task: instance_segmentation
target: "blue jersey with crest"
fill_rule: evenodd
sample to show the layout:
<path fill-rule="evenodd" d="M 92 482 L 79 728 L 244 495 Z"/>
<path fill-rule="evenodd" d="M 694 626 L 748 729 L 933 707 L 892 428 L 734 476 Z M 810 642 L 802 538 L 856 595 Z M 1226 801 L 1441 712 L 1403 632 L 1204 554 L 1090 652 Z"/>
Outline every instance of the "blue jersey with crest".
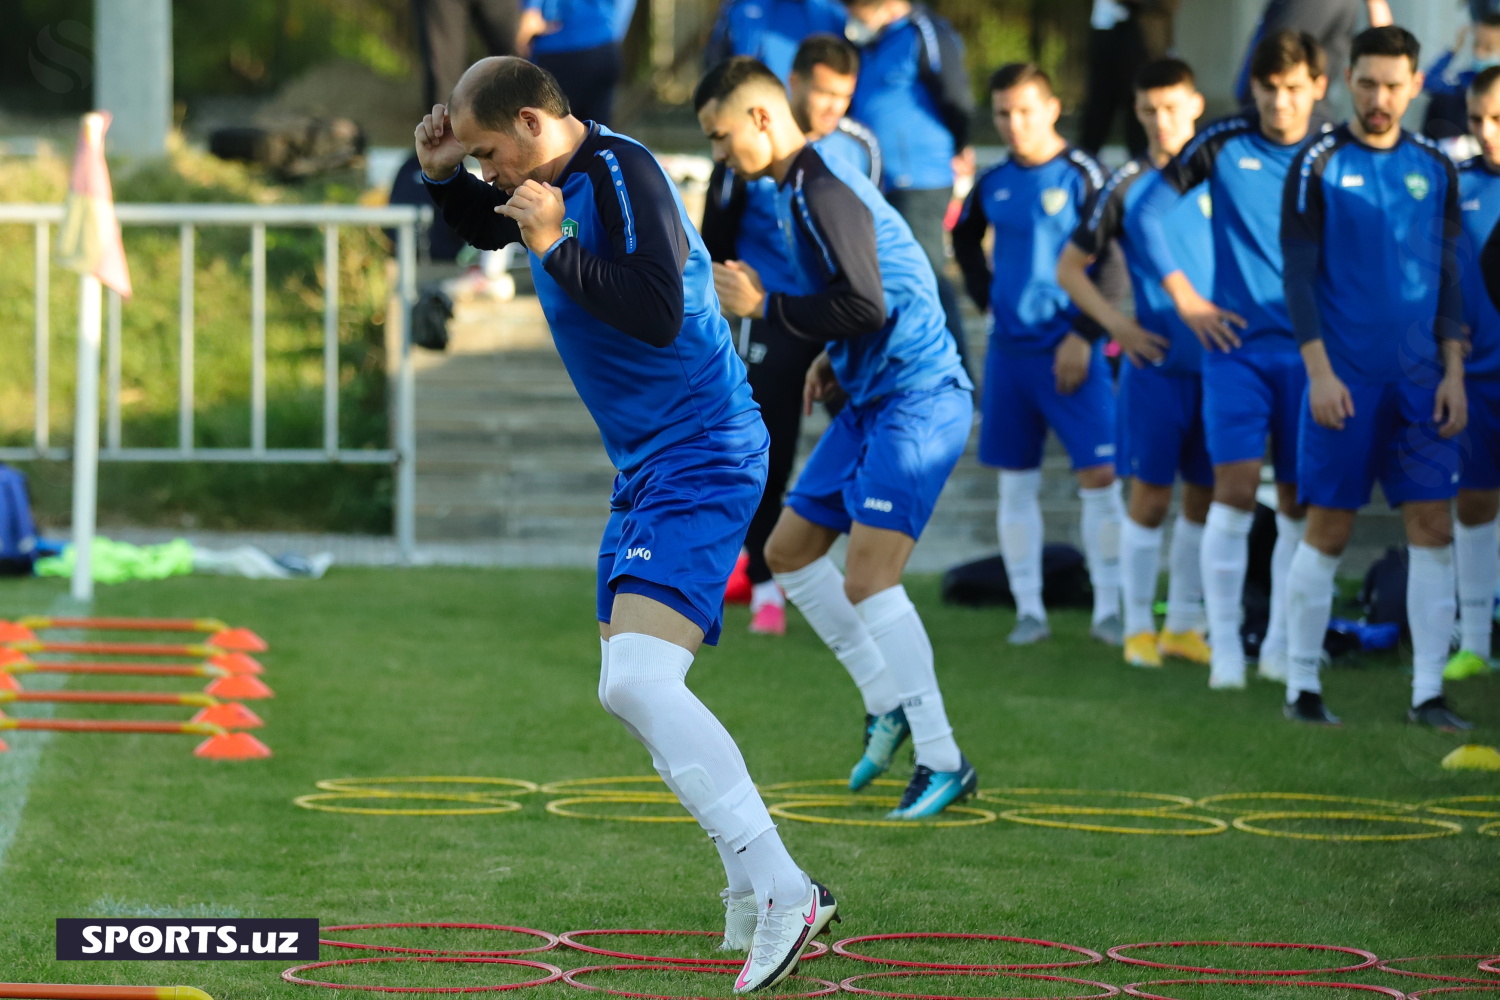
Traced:
<path fill-rule="evenodd" d="M 845 8 L 836 0 L 728 0 L 721 9 L 705 51 L 704 69 L 708 69 L 733 56 L 751 56 L 759 60 L 784 82 L 788 80 L 798 47 L 809 35 L 832 34 L 842 37 L 847 19 Z"/>
<path fill-rule="evenodd" d="M 1471 378 L 1500 379 L 1500 315 L 1487 293 L 1480 264 L 1480 252 L 1500 219 L 1500 172 L 1486 163 L 1481 156 L 1459 163 L 1463 239 L 1458 256 L 1463 278 L 1464 321 L 1470 332 L 1472 352 L 1465 364 L 1466 375 Z"/>

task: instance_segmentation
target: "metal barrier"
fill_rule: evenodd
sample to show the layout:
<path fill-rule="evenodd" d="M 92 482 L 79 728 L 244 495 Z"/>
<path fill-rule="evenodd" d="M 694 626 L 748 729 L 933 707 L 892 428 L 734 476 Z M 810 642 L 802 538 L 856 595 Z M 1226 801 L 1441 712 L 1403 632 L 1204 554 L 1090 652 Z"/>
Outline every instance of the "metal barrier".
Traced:
<path fill-rule="evenodd" d="M 431 209 L 406 206 L 375 208 L 333 205 L 118 204 L 114 207 L 121 226 L 178 226 L 182 261 L 179 282 L 178 446 L 174 448 L 131 448 L 123 446 L 121 415 L 121 299 L 115 292 L 108 292 L 105 391 L 105 433 L 101 461 L 178 462 L 388 464 L 395 468 L 394 533 L 407 561 L 414 555 L 415 446 L 414 385 L 410 338 L 410 311 L 416 295 L 416 227 L 431 220 Z M 325 277 L 323 323 L 324 401 L 322 448 L 268 448 L 266 440 L 266 230 L 268 226 L 323 228 Z M 398 311 L 387 320 L 400 322 L 400 350 L 395 360 L 392 447 L 385 449 L 343 449 L 338 441 L 339 229 L 343 227 L 395 228 Z M 194 440 L 194 260 L 196 228 L 200 226 L 247 227 L 251 237 L 251 445 L 248 449 L 195 447 Z M 30 448 L 0 448 L 0 460 L 66 459 L 69 451 L 51 446 L 49 413 L 50 319 L 50 264 L 52 228 L 63 221 L 64 206 L 47 204 L 0 204 L 0 223 L 34 226 L 35 348 L 33 443 Z"/>

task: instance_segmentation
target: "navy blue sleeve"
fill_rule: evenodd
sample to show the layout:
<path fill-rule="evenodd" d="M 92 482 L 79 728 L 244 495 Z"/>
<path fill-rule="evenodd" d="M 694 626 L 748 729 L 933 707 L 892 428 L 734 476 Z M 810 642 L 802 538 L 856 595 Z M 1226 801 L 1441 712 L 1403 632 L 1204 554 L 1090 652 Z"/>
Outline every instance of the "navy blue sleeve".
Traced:
<path fill-rule="evenodd" d="M 1467 341 L 1463 318 L 1464 308 L 1459 257 L 1459 246 L 1463 238 L 1460 183 L 1456 167 L 1448 157 L 1439 154 L 1438 158 L 1444 168 L 1447 178 L 1447 189 L 1444 205 L 1441 281 L 1435 334 L 1439 339 Z"/>
<path fill-rule="evenodd" d="M 1496 225 L 1489 234 L 1479 254 L 1479 266 L 1489 298 L 1496 309 L 1500 311 L 1500 225 Z"/>
<path fill-rule="evenodd" d="M 957 150 L 968 146 L 974 105 L 973 95 L 966 67 L 962 41 L 948 24 L 924 15 L 912 18 L 919 31 L 920 41 L 919 67 L 924 81 L 937 106 L 944 125 L 952 134 Z"/>
<path fill-rule="evenodd" d="M 1302 150 L 1293 161 L 1284 184 L 1281 231 L 1281 240 L 1284 260 L 1283 284 L 1294 333 L 1299 345 L 1322 339 L 1321 322 L 1315 288 L 1325 237 L 1325 206 L 1322 177 L 1330 155 L 1330 145 L 1319 141 Z"/>
<path fill-rule="evenodd" d="M 801 231 L 816 246 L 829 282 L 819 293 L 799 297 L 776 292 L 770 296 L 766 311 L 768 319 L 797 336 L 815 342 L 854 338 L 879 331 L 886 323 L 886 307 L 878 257 L 874 218 L 869 208 L 816 157 L 805 157 L 794 169 L 794 213 Z"/>
<path fill-rule="evenodd" d="M 1123 167 L 1113 175 L 1103 188 L 1095 194 L 1086 208 L 1080 224 L 1070 239 L 1072 243 L 1091 257 L 1097 257 L 1119 237 L 1123 228 L 1125 195 L 1140 175 L 1138 166 L 1132 163 Z"/>
<path fill-rule="evenodd" d="M 712 261 L 721 262 L 739 258 L 737 243 L 741 220 L 747 197 L 746 185 L 740 177 L 722 163 L 716 163 L 709 182 L 700 232 Z"/>
<path fill-rule="evenodd" d="M 616 143 L 595 151 L 586 167 L 594 188 L 594 207 L 610 239 L 613 259 L 606 259 L 583 248 L 578 239 L 565 237 L 543 255 L 543 268 L 571 298 L 596 319 L 654 347 L 670 346 L 680 332 L 685 308 L 683 274 L 690 248 L 668 179 L 649 151 L 630 143 Z"/>
<path fill-rule="evenodd" d="M 963 205 L 959 219 L 951 233 L 955 257 L 963 276 L 965 290 L 981 313 L 989 311 L 993 275 L 982 244 L 990 224 L 982 205 L 982 177 L 977 179 Z"/>
<path fill-rule="evenodd" d="M 508 201 L 508 196 L 460 167 L 451 178 L 438 183 L 423 175 L 423 181 L 445 223 L 471 245 L 483 250 L 493 250 L 522 241 L 517 222 L 494 212 L 494 208 Z"/>

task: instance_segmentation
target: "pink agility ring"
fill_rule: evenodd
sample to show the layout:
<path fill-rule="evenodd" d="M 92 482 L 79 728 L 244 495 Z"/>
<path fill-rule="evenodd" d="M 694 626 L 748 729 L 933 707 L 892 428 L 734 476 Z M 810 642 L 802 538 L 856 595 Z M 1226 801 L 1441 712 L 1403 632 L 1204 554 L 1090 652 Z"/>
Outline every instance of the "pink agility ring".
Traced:
<path fill-rule="evenodd" d="M 967 971 L 951 970 L 929 971 L 900 971 L 869 973 L 850 977 L 840 982 L 840 988 L 851 993 L 893 998 L 900 1000 L 1108 1000 L 1119 995 L 1119 988 L 1104 983 L 1068 977 L 1028 973 L 980 970 Z M 970 977 L 1004 977 L 1075 984 L 1097 989 L 1101 992 L 1067 996 L 1039 998 L 1029 997 L 1000 997 L 978 998 L 967 995 L 959 996 L 889 992 L 856 985 L 861 981 L 880 979 L 921 977 L 943 975 Z"/>
<path fill-rule="evenodd" d="M 1467 993 L 1491 993 L 1500 992 L 1500 984 L 1492 986 L 1475 986 L 1437 987 L 1411 993 L 1410 998 L 1424 998 L 1431 997 L 1436 994 Z M 1453 1000 L 1461 1000 L 1461 998 L 1453 998 Z"/>
<path fill-rule="evenodd" d="M 876 964 L 909 968 L 956 971 L 986 971 L 1060 969 L 1079 967 L 1102 963 L 1103 956 L 1092 950 L 1074 945 L 1037 939 L 983 934 L 935 932 L 918 932 L 869 935 L 852 937 L 836 942 L 833 946 L 834 953 L 844 957 Z M 1086 957 L 1079 960 L 1053 963 L 976 964 L 917 962 L 883 958 L 863 954 L 849 949 L 849 945 L 863 942 L 905 939 L 951 939 L 1000 941 L 1033 945 L 1070 951 Z"/>
<path fill-rule="evenodd" d="M 481 957 L 507 957 L 548 951 L 557 947 L 559 940 L 557 936 L 545 931 L 515 926 L 473 923 L 424 922 L 405 922 L 401 923 L 372 923 L 328 926 L 320 929 L 322 933 L 353 930 L 395 928 L 450 929 L 472 929 L 502 931 L 541 937 L 545 943 L 538 947 L 499 951 L 447 949 L 420 949 L 318 938 L 320 945 L 382 952 L 424 955 L 447 955 Z"/>
<path fill-rule="evenodd" d="M 1362 949 L 1331 945 L 1255 942 L 1213 941 L 1180 941 L 1141 943 L 1120 945 L 1107 949 L 1108 956 L 1122 963 L 1161 969 L 1184 971 L 1216 975 L 1245 976 L 1301 976 L 1326 973 L 1337 973 L 1357 971 L 1376 965 L 1379 961 L 1378 956 Z M 1294 970 L 1221 969 L 1212 967 L 1201 967 L 1153 962 L 1124 955 L 1127 950 L 1147 948 L 1175 948 L 1192 946 L 1215 946 L 1336 952 L 1357 956 L 1363 960 L 1357 964 L 1334 967 Z"/>
<path fill-rule="evenodd" d="M 1177 979 L 1135 983 L 1123 987 L 1124 994 L 1144 1000 L 1175 1000 L 1179 999 L 1143 991 L 1142 987 L 1155 987 L 1177 985 L 1249 985 L 1262 986 L 1267 984 L 1264 979 L 1253 978 L 1249 979 Z M 1357 990 L 1378 993 L 1396 1000 L 1405 1000 L 1406 996 L 1402 991 L 1387 987 L 1363 984 L 1288 980 L 1278 982 L 1277 986 L 1291 986 Z"/>
<path fill-rule="evenodd" d="M 629 964 L 593 966 L 570 970 L 561 977 L 563 981 L 576 988 L 624 997 L 646 1000 L 723 1000 L 722 993 L 711 997 L 699 996 L 671 996 L 615 990 L 580 982 L 577 977 L 603 971 L 658 971 L 691 972 L 734 976 L 735 970 L 671 963 L 661 964 Z M 765 1000 L 808 1000 L 812 998 L 827 996 L 838 992 L 839 986 L 832 982 L 814 977 L 793 975 L 782 981 L 801 980 L 818 984 L 818 988 L 810 992 L 768 995 Z"/>
<path fill-rule="evenodd" d="M 1421 956 L 1383 960 L 1375 967 L 1380 971 L 1398 975 L 1451 982 L 1485 984 L 1500 986 L 1500 980 L 1444 975 L 1412 971 L 1393 967 L 1397 963 L 1421 961 L 1454 960 L 1489 960 L 1500 959 L 1500 956 L 1479 954 L 1463 954 L 1461 955 L 1443 955 Z"/>
<path fill-rule="evenodd" d="M 645 929 L 587 929 L 569 931 L 557 936 L 560 943 L 580 951 L 605 957 L 641 962 L 688 966 L 729 967 L 738 968 L 744 964 L 744 958 L 713 959 L 648 955 L 603 949 L 581 943 L 576 939 L 580 937 L 602 935 L 675 936 L 702 936 L 722 938 L 722 933 L 714 931 L 663 930 Z M 829 946 L 815 940 L 800 960 L 805 961 L 816 959 L 828 954 Z"/>
<path fill-rule="evenodd" d="M 1500 956 L 1497 956 L 1481 962 L 1478 965 L 1479 970 L 1494 973 L 1500 973 Z"/>
<path fill-rule="evenodd" d="M 398 993 L 459 993 L 507 991 L 549 984 L 564 977 L 561 968 L 542 962 L 507 958 L 483 957 L 384 957 L 345 959 L 305 964 L 281 972 L 281 978 L 290 983 L 336 989 Z M 514 984 L 468 987 L 403 987 L 336 983 L 300 978 L 295 973 L 326 967 L 397 962 L 487 964 L 517 966 L 539 969 L 547 973 L 545 977 Z"/>

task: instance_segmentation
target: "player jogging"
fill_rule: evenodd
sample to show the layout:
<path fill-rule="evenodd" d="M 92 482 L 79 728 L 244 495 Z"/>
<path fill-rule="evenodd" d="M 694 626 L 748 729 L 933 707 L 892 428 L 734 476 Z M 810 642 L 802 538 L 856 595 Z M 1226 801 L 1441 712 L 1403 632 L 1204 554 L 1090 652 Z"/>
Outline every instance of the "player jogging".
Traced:
<path fill-rule="evenodd" d="M 524 242 L 540 299 L 561 356 L 619 471 L 599 560 L 597 616 L 602 640 L 600 700 L 650 752 L 657 772 L 717 845 L 732 889 L 753 890 L 757 915 L 749 957 L 734 982 L 738 993 L 773 987 L 794 970 L 804 945 L 837 915 L 830 892 L 807 878 L 788 855 L 731 736 L 683 682 L 700 643 L 718 641 L 724 588 L 764 485 L 766 436 L 712 287 L 708 257 L 669 179 L 646 148 L 599 125 L 577 121 L 551 74 L 519 58 L 490 58 L 474 64 L 455 87 L 450 109 L 438 104 L 416 129 L 416 146 L 429 189 L 448 223 L 473 245 L 487 250 Z M 480 162 L 485 183 L 461 168 L 466 152 Z"/>
<path fill-rule="evenodd" d="M 866 699 L 865 751 L 850 776 L 851 789 L 863 788 L 886 770 L 909 729 L 916 753 L 916 769 L 891 819 L 915 819 L 933 815 L 976 790 L 977 777 L 953 738 L 937 683 L 932 646 L 901 581 L 902 571 L 972 430 L 972 389 L 947 330 L 932 270 L 905 223 L 862 172 L 809 146 L 778 80 L 759 61 L 739 56 L 710 71 L 699 84 L 693 101 L 715 157 L 749 180 L 771 175 L 794 223 L 797 293 L 766 293 L 748 269 L 719 285 L 726 308 L 739 315 L 762 317 L 797 336 L 829 346 L 806 373 L 808 406 L 837 383 L 849 398 L 808 459 L 767 545 L 766 558 L 788 596 L 848 670 Z M 844 579 L 826 554 L 842 532 L 850 535 Z"/>
<path fill-rule="evenodd" d="M 1455 495 L 1462 461 L 1456 439 L 1468 420 L 1463 370 L 1462 302 L 1456 250 L 1461 235 L 1459 182 L 1454 165 L 1430 139 L 1403 131 L 1399 123 L 1411 100 L 1422 90 L 1418 41 L 1402 27 L 1371 28 L 1355 38 L 1347 77 L 1356 114 L 1346 125 L 1309 143 L 1298 155 L 1286 182 L 1283 226 L 1287 299 L 1309 380 L 1298 452 L 1301 497 L 1308 506 L 1307 529 L 1290 567 L 1288 592 L 1290 653 L 1286 713 L 1289 718 L 1325 724 L 1339 722 L 1323 705 L 1318 669 L 1334 593 L 1335 573 L 1358 509 L 1368 503 L 1377 479 L 1388 502 L 1401 510 L 1410 552 L 1407 604 L 1414 668 L 1410 721 L 1447 730 L 1470 729 L 1443 701 L 1443 672 L 1456 611 L 1450 503 Z"/>

